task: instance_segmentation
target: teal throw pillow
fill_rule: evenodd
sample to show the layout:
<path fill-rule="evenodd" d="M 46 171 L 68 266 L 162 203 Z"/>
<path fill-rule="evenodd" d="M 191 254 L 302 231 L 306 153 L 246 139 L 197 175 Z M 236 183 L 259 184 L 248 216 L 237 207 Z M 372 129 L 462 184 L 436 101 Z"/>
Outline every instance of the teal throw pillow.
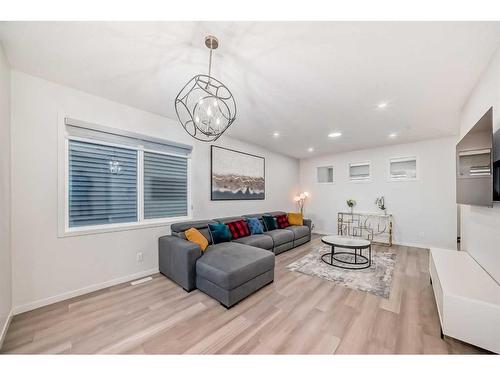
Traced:
<path fill-rule="evenodd" d="M 225 224 L 220 223 L 216 224 L 208 224 L 210 234 L 212 238 L 212 242 L 215 244 L 231 241 L 232 237 L 229 227 Z"/>

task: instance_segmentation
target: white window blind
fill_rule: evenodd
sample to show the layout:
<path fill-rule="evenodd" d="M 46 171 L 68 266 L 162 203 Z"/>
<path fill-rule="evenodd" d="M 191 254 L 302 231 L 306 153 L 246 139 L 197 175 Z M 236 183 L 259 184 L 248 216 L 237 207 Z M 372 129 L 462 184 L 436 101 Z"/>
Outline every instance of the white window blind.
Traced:
<path fill-rule="evenodd" d="M 69 144 L 69 227 L 75 227 L 119 223 L 133 222 L 137 220 L 137 151 L 123 148 L 101 145 L 71 140 Z"/>
<path fill-rule="evenodd" d="M 417 160 L 414 156 L 410 158 L 398 158 L 390 160 L 390 179 L 395 181 L 400 180 L 415 180 L 417 177 Z"/>
<path fill-rule="evenodd" d="M 187 190 L 187 158 L 148 152 L 144 152 L 144 218 L 149 219 L 167 217 L 171 217 L 186 216 L 188 211 Z"/>
<path fill-rule="evenodd" d="M 354 181 L 358 181 L 369 180 L 370 178 L 370 163 L 366 162 L 367 163 L 351 163 L 349 166 L 349 172 L 350 180 Z"/>

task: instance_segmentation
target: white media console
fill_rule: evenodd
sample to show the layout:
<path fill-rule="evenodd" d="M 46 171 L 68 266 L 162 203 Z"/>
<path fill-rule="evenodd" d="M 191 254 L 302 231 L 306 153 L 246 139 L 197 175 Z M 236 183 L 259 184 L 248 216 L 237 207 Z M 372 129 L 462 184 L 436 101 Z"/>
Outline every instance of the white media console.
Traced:
<path fill-rule="evenodd" d="M 432 284 L 436 301 L 443 334 L 491 351 L 500 354 L 500 287 L 497 283 L 466 251 L 447 250 L 436 248 L 431 248 L 429 266 Z"/>

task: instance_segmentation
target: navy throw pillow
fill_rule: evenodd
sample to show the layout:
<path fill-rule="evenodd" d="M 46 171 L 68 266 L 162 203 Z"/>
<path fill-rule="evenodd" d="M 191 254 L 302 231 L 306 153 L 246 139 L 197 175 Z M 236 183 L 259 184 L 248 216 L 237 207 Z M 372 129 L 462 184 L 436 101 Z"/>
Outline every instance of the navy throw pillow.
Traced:
<path fill-rule="evenodd" d="M 275 217 L 274 217 L 270 215 L 263 215 L 262 217 L 267 230 L 268 231 L 274 230 L 277 229 L 277 223 Z"/>
<path fill-rule="evenodd" d="M 252 235 L 259 234 L 263 234 L 264 230 L 260 221 L 257 217 L 250 217 L 246 219 L 247 221 L 248 226 Z"/>
<path fill-rule="evenodd" d="M 212 238 L 212 242 L 215 244 L 231 241 L 232 237 L 229 227 L 225 224 L 220 223 L 216 224 L 208 224 L 209 231 Z"/>

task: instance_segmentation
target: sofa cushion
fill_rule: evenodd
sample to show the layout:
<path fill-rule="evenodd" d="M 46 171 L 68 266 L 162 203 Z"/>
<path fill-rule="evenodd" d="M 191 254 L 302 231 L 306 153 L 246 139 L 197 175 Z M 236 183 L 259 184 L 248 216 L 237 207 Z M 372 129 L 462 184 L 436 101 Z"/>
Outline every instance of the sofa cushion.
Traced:
<path fill-rule="evenodd" d="M 290 242 L 294 241 L 294 236 L 293 232 L 287 229 L 277 229 L 266 232 L 266 235 L 268 235 L 272 237 L 274 245 L 274 247 Z"/>
<path fill-rule="evenodd" d="M 248 226 L 252 235 L 263 234 L 264 231 L 263 226 L 260 220 L 256 217 L 249 217 L 247 218 L 246 218 Z"/>
<path fill-rule="evenodd" d="M 208 241 L 203 235 L 200 231 L 194 228 L 191 228 L 184 232 L 184 234 L 187 240 L 196 244 L 199 245 L 202 252 L 208 247 Z"/>
<path fill-rule="evenodd" d="M 288 220 L 290 225 L 300 225 L 300 226 L 304 225 L 303 214 L 301 213 L 288 213 Z"/>
<path fill-rule="evenodd" d="M 264 233 L 267 230 L 265 226 L 265 224 L 263 220 L 263 215 L 266 215 L 264 214 L 251 214 L 247 215 L 243 215 L 246 219 L 251 218 L 257 218 L 262 226 Z"/>
<path fill-rule="evenodd" d="M 232 241 L 231 240 L 232 238 L 231 233 L 227 225 L 221 223 L 218 223 L 214 224 L 210 224 L 208 225 L 213 244 L 215 244 Z"/>
<path fill-rule="evenodd" d="M 253 235 L 241 238 L 233 241 L 234 242 L 240 243 L 264 249 L 271 250 L 273 247 L 273 241 L 271 237 L 265 234 L 255 234 L 257 235 Z"/>
<path fill-rule="evenodd" d="M 308 227 L 303 225 L 299 226 L 300 225 L 293 225 L 286 228 L 286 230 L 292 231 L 294 235 L 294 239 L 298 239 L 310 235 L 310 231 Z"/>
<path fill-rule="evenodd" d="M 240 220 L 236 221 L 227 223 L 227 225 L 231 232 L 233 241 L 234 240 L 240 238 L 245 237 L 250 235 L 250 230 L 248 227 L 246 220 Z"/>
<path fill-rule="evenodd" d="M 269 251 L 234 242 L 210 245 L 196 263 L 196 268 L 197 276 L 208 280 L 222 288 L 227 290 L 231 290 L 268 271 L 274 268 L 275 259 L 273 253 Z"/>
<path fill-rule="evenodd" d="M 275 217 L 270 215 L 264 215 L 262 218 L 267 231 L 271 231 L 277 229 L 277 225 Z"/>
<path fill-rule="evenodd" d="M 279 229 L 283 229 L 289 226 L 290 226 L 287 215 L 280 215 L 276 217 L 277 224 Z"/>

